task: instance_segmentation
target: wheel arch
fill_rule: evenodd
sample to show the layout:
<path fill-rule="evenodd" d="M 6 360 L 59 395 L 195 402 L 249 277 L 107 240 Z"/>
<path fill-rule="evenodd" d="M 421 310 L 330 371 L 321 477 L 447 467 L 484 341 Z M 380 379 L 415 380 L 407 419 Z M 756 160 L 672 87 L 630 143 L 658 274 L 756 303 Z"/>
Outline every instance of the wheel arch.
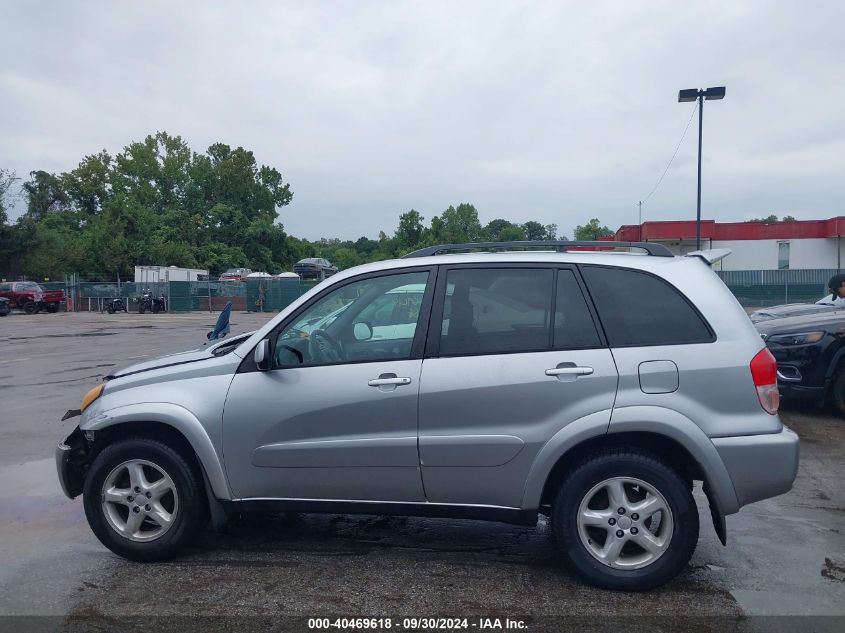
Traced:
<path fill-rule="evenodd" d="M 101 412 L 94 419 L 81 423 L 80 428 L 83 433 L 94 432 L 94 455 L 106 445 L 127 437 L 146 437 L 163 441 L 171 445 L 200 469 L 200 473 L 207 482 L 216 499 L 231 499 L 231 494 L 221 460 L 207 431 L 193 414 L 182 406 L 168 403 L 148 403 L 121 407 Z"/>
<path fill-rule="evenodd" d="M 739 504 L 731 478 L 713 443 L 695 423 L 676 411 L 657 407 L 627 407 L 614 409 L 610 423 L 602 424 L 598 413 L 576 421 L 561 429 L 541 450 L 529 474 L 521 507 L 542 509 L 550 504 L 550 499 L 568 471 L 586 455 L 598 449 L 624 445 L 642 449 L 654 454 L 676 469 L 687 479 L 703 481 L 715 528 L 722 542 L 726 542 L 725 515 L 738 512 Z"/>

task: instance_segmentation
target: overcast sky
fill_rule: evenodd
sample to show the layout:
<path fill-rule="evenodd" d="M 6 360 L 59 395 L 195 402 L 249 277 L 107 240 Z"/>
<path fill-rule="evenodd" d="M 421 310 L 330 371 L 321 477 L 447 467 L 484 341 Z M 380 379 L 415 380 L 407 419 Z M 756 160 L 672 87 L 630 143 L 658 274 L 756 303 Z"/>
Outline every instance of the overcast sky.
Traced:
<path fill-rule="evenodd" d="M 726 85 L 727 98 L 704 105 L 703 216 L 721 221 L 737 221 L 771 213 L 809 219 L 845 215 L 845 3 L 841 1 L 615 2 L 186 2 L 42 2 L 5 0 L 0 11 L 0 165 L 24 176 L 37 169 L 59 172 L 74 168 L 83 156 L 104 148 L 112 153 L 158 129 L 182 136 L 196 152 L 218 141 L 253 150 L 258 161 L 278 168 L 294 190 L 293 203 L 281 210 L 280 219 L 290 233 L 308 238 L 376 236 L 380 229 L 392 234 L 399 214 L 414 207 L 428 220 L 453 203 L 472 202 L 484 223 L 498 217 L 555 223 L 571 238 L 573 227 L 595 216 L 612 228 L 637 221 L 637 201 L 647 195 L 665 168 L 692 113 L 693 104 L 677 104 L 677 89 Z M 644 220 L 695 218 L 697 123 L 695 119 L 664 182 L 643 207 Z"/>

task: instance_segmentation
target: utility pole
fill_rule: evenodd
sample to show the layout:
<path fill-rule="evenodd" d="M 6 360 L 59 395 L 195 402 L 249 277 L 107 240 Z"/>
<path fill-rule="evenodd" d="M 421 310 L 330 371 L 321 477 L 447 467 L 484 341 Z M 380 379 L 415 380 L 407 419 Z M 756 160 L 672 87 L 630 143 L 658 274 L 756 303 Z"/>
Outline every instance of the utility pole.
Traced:
<path fill-rule="evenodd" d="M 641 227 L 642 223 L 642 200 L 638 202 L 639 212 L 638 219 L 638 223 Z"/>
<path fill-rule="evenodd" d="M 697 174 L 697 204 L 696 227 L 696 250 L 700 250 L 701 246 L 701 182 L 702 148 L 703 112 L 703 104 L 705 100 L 719 100 L 724 98 L 726 91 L 724 86 L 719 87 L 712 87 L 705 90 L 697 89 L 686 89 L 679 92 L 678 102 L 687 102 L 698 101 L 699 113 L 698 163 Z"/>

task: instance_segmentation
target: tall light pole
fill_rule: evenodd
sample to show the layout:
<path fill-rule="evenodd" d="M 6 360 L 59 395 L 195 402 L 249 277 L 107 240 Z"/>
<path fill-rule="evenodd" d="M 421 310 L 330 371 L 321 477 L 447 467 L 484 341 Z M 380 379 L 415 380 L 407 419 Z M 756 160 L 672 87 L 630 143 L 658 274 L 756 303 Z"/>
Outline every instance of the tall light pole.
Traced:
<path fill-rule="evenodd" d="M 701 173 L 702 151 L 703 104 L 705 100 L 719 100 L 724 98 L 726 93 L 725 86 L 702 89 L 685 89 L 679 91 L 678 102 L 690 102 L 698 100 L 699 104 L 699 126 L 698 149 L 697 206 L 696 229 L 696 250 L 700 250 L 701 246 Z"/>

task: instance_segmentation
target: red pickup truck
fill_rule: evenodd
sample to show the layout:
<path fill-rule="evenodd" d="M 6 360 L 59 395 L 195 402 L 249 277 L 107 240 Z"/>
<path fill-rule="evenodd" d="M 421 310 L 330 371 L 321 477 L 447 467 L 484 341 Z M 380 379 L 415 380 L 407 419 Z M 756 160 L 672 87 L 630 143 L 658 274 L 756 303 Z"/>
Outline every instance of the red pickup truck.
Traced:
<path fill-rule="evenodd" d="M 11 306 L 22 309 L 28 314 L 33 314 L 42 310 L 53 313 L 59 310 L 60 303 L 66 300 L 64 290 L 46 290 L 36 283 L 27 281 L 21 282 L 0 282 L 0 296 L 9 299 Z"/>

